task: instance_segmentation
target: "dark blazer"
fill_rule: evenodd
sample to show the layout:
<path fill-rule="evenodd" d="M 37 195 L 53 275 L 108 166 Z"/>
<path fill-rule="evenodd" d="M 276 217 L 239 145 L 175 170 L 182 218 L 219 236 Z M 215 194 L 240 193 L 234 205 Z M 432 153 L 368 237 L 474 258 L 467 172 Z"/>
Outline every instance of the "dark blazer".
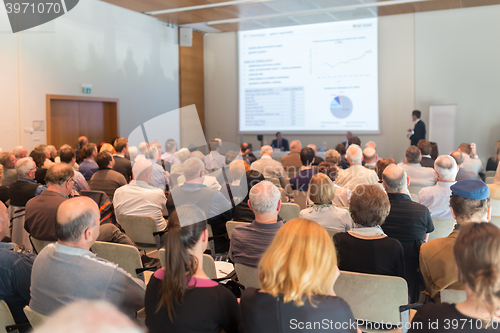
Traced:
<path fill-rule="evenodd" d="M 422 157 L 420 164 L 424 167 L 434 168 L 434 160 L 432 158 L 426 157 Z"/>
<path fill-rule="evenodd" d="M 31 236 L 39 240 L 58 241 L 55 232 L 55 221 L 57 209 L 61 203 L 68 199 L 66 196 L 59 192 L 49 190 L 45 190 L 40 195 L 29 200 L 26 205 L 25 216 L 25 223 L 24 228 Z"/>
<path fill-rule="evenodd" d="M 426 132 L 426 128 L 424 122 L 421 120 L 420 120 L 414 125 L 413 135 L 410 136 L 411 144 L 411 145 L 416 146 L 417 146 L 419 140 L 424 139 L 425 139 Z"/>
<path fill-rule="evenodd" d="M 271 146 L 274 148 L 282 148 L 282 150 L 287 151 L 289 151 L 289 144 L 287 139 L 283 138 L 281 141 L 281 145 L 282 146 L 278 147 L 278 141 L 277 139 L 273 140 Z"/>
<path fill-rule="evenodd" d="M 128 184 L 132 179 L 132 166 L 130 160 L 126 158 L 116 155 L 114 155 L 115 164 L 112 169 L 122 174 L 125 178 Z"/>

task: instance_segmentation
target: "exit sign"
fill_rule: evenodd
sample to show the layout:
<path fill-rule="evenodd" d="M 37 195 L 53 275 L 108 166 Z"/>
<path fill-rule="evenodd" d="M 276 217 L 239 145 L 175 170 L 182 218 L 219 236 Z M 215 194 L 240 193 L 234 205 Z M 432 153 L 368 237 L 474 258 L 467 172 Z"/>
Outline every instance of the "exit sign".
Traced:
<path fill-rule="evenodd" d="M 92 84 L 82 84 L 82 93 L 85 94 L 91 94 Z"/>

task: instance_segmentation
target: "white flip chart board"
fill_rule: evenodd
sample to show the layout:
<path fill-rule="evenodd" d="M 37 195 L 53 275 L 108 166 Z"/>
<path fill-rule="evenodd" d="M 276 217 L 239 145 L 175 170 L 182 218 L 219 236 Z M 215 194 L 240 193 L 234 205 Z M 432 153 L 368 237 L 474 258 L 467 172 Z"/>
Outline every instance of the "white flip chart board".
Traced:
<path fill-rule="evenodd" d="M 438 143 L 438 150 L 440 155 L 447 154 L 456 149 L 455 144 L 455 126 L 457 106 L 456 104 L 451 104 L 447 105 L 430 105 L 429 130 L 429 141 Z"/>

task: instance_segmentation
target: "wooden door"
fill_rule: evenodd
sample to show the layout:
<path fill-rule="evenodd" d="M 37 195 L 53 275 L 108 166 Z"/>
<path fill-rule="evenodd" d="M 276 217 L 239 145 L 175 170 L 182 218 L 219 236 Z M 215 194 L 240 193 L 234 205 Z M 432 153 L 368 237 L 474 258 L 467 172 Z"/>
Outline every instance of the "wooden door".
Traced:
<path fill-rule="evenodd" d="M 49 99 L 48 95 L 47 124 L 47 136 L 48 144 L 52 144 L 58 149 L 64 144 L 68 144 L 76 148 L 78 137 L 83 135 L 88 137 L 89 141 L 98 144 L 103 141 L 109 142 L 116 137 L 118 132 L 117 127 L 118 123 L 117 116 L 117 101 L 110 101 L 78 100 L 77 97 L 63 100 L 64 96 Z"/>

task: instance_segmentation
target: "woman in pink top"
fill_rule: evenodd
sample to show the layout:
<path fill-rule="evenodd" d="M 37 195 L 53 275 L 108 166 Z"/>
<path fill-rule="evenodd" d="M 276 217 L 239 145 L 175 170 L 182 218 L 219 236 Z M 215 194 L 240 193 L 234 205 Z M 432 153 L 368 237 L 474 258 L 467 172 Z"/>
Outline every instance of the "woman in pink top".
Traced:
<path fill-rule="evenodd" d="M 238 303 L 235 297 L 228 289 L 209 279 L 202 269 L 203 255 L 207 245 L 208 239 L 206 216 L 199 208 L 189 205 L 185 205 L 176 208 L 169 220 L 168 229 L 165 240 L 165 266 L 157 271 L 151 278 L 147 287 L 145 300 L 146 324 L 150 333 L 165 332 L 219 332 L 223 330 L 228 333 L 238 332 L 241 316 Z"/>

